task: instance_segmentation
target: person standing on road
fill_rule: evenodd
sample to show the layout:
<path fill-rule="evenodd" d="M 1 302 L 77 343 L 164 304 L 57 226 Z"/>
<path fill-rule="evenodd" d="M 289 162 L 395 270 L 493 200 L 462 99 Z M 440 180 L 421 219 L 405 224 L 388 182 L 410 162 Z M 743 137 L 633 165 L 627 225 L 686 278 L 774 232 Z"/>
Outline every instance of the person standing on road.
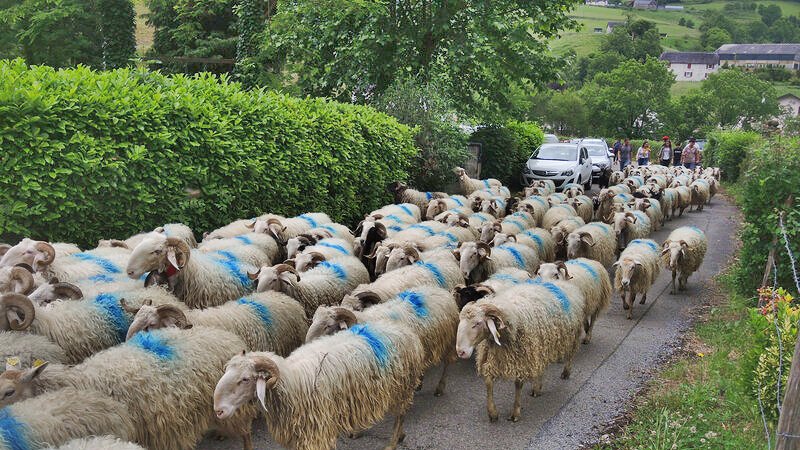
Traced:
<path fill-rule="evenodd" d="M 697 164 L 700 160 L 700 152 L 698 147 L 696 144 L 696 140 L 694 137 L 690 137 L 688 145 L 683 149 L 680 162 L 688 169 L 694 170 Z"/>
<path fill-rule="evenodd" d="M 644 166 L 648 165 L 650 157 L 650 146 L 649 141 L 645 140 L 642 145 L 637 152 L 637 162 L 638 166 Z"/>
<path fill-rule="evenodd" d="M 620 170 L 624 170 L 626 166 L 630 164 L 632 149 L 630 142 L 628 138 L 626 138 L 620 148 L 619 152 Z"/>
<path fill-rule="evenodd" d="M 663 136 L 663 142 L 660 154 L 660 164 L 663 166 L 669 166 L 672 158 L 672 144 L 668 136 Z"/>
<path fill-rule="evenodd" d="M 673 150 L 673 165 L 677 167 L 681 165 L 682 153 L 682 148 L 680 145 L 676 145 Z"/>
<path fill-rule="evenodd" d="M 619 161 L 619 155 L 622 144 L 620 139 L 618 138 L 617 138 L 612 147 L 613 159 L 612 163 L 615 164 Z"/>

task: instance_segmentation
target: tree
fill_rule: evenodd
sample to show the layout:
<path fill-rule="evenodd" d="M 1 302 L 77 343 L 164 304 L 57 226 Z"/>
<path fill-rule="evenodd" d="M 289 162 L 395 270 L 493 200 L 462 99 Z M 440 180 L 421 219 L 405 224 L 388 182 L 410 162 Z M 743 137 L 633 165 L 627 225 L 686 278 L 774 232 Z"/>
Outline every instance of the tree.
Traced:
<path fill-rule="evenodd" d="M 672 138 L 673 142 L 681 141 L 693 135 L 702 134 L 711 127 L 710 119 L 709 104 L 706 98 L 706 94 L 699 89 L 693 89 L 684 95 L 673 99 L 669 111 L 664 115 L 665 119 L 665 132 L 669 134 Z"/>
<path fill-rule="evenodd" d="M 610 52 L 616 53 L 630 59 L 635 59 L 642 62 L 649 57 L 657 57 L 662 53 L 663 49 L 660 43 L 660 35 L 654 23 L 643 19 L 634 21 L 630 18 L 625 26 L 617 27 L 607 36 L 601 44 L 601 51 L 605 53 Z"/>
<path fill-rule="evenodd" d="M 609 52 L 593 53 L 585 57 L 579 58 L 574 69 L 571 73 L 574 77 L 575 84 L 580 85 L 591 80 L 597 73 L 608 72 L 614 69 L 623 61 L 623 57 L 619 53 Z"/>
<path fill-rule="evenodd" d="M 97 10 L 102 41 L 101 45 L 104 70 L 129 66 L 136 53 L 135 26 L 135 11 L 131 0 L 97 0 Z"/>
<path fill-rule="evenodd" d="M 547 103 L 547 107 L 542 117 L 543 121 L 551 127 L 555 133 L 562 135 L 567 135 L 578 136 L 587 134 L 588 130 L 587 107 L 582 97 L 576 92 L 571 90 L 554 93 Z"/>
<path fill-rule="evenodd" d="M 768 34 L 772 42 L 777 43 L 788 43 L 797 42 L 800 37 L 799 28 L 786 18 L 780 18 L 774 22 L 774 23 L 769 29 Z"/>
<path fill-rule="evenodd" d="M 775 116 L 779 113 L 776 90 L 772 84 L 758 78 L 755 74 L 747 73 L 737 69 L 725 69 L 710 75 L 708 79 L 703 81 L 700 89 L 709 108 L 709 120 L 712 124 L 724 127 L 740 125 L 748 127 L 754 122 Z"/>
<path fill-rule="evenodd" d="M 773 4 L 765 5 L 767 6 L 763 5 L 759 5 L 757 10 L 761 18 L 762 22 L 768 26 L 772 26 L 777 20 L 781 18 L 782 14 L 782 9 L 777 5 Z"/>
<path fill-rule="evenodd" d="M 664 63 L 655 58 L 647 58 L 645 62 L 629 61 L 625 62 L 611 72 L 597 74 L 591 83 L 588 84 L 580 91 L 588 106 L 590 125 L 607 135 L 625 134 L 632 137 L 649 135 L 660 125 L 659 115 L 668 111 L 670 102 L 670 88 L 676 78 Z"/>
<path fill-rule="evenodd" d="M 343 0 L 300 0 L 282 5 L 270 25 L 263 49 L 269 58 L 282 62 L 287 82 L 296 84 L 303 94 L 326 96 L 347 101 L 366 102 L 392 85 L 396 79 L 410 76 L 437 83 L 467 116 L 507 115 L 509 85 L 529 83 L 540 86 L 554 78 L 563 62 L 549 51 L 548 42 L 564 29 L 575 28 L 576 22 L 567 15 L 574 0 L 553 0 L 542 2 L 519 0 L 464 0 L 457 2 L 449 0 L 379 0 L 365 1 Z"/>
<path fill-rule="evenodd" d="M 687 19 L 685 25 L 686 27 L 691 29 L 694 28 L 695 24 L 693 20 L 691 19 Z"/>
<path fill-rule="evenodd" d="M 701 45 L 708 51 L 714 51 L 722 45 L 734 42 L 733 41 L 732 36 L 726 30 L 719 28 L 712 28 L 702 33 L 701 38 Z"/>

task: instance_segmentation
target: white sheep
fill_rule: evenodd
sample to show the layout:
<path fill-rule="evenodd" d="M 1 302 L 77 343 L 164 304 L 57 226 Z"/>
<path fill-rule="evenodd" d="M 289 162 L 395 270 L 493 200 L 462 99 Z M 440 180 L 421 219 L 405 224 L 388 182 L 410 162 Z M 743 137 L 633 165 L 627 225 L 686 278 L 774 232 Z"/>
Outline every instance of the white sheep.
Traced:
<path fill-rule="evenodd" d="M 386 205 L 378 209 L 371 212 L 365 216 L 365 220 L 369 221 L 380 220 L 384 220 L 401 224 L 410 224 L 419 222 L 422 217 L 421 213 L 427 206 L 429 202 L 427 200 L 424 205 L 420 206 L 410 203 L 403 203 Z"/>
<path fill-rule="evenodd" d="M 236 259 L 248 264 L 256 266 L 273 263 L 278 260 L 282 250 L 273 238 L 261 233 L 248 233 L 229 238 L 224 238 L 207 240 L 200 243 L 197 250 L 205 254 L 227 251 L 234 255 Z"/>
<path fill-rule="evenodd" d="M 677 194 L 677 200 L 673 206 L 674 209 L 676 204 L 679 211 L 679 217 L 682 216 L 685 209 L 691 206 L 692 202 L 692 194 L 691 189 L 687 186 L 682 186 L 682 185 L 674 188 Z"/>
<path fill-rule="evenodd" d="M 565 203 L 568 197 L 565 194 L 561 193 L 553 193 L 549 195 L 548 194 L 547 199 L 548 203 L 552 206 Z"/>
<path fill-rule="evenodd" d="M 573 217 L 569 217 L 559 222 L 555 226 L 551 227 L 549 231 L 555 243 L 554 258 L 546 261 L 552 261 L 556 258 L 561 259 L 566 259 L 566 248 L 567 244 L 566 240 L 567 236 L 578 228 L 587 224 L 584 220 L 577 216 Z"/>
<path fill-rule="evenodd" d="M 94 437 L 74 439 L 58 447 L 50 447 L 45 450 L 147 450 L 136 444 L 130 442 L 126 442 L 113 436 L 97 436 Z"/>
<path fill-rule="evenodd" d="M 677 201 L 678 203 L 678 194 L 676 189 L 672 188 L 667 188 L 662 191 L 660 198 L 658 199 L 660 203 L 663 216 L 665 220 L 667 219 L 672 220 L 674 217 L 674 213 L 678 208 Z"/>
<path fill-rule="evenodd" d="M 533 180 L 530 184 L 525 190 L 525 196 L 535 195 L 539 195 L 546 196 L 556 191 L 555 183 L 551 180 Z M 528 189 L 538 189 L 547 193 L 533 194 L 528 194 Z"/>
<path fill-rule="evenodd" d="M 609 178 L 609 185 L 613 186 L 622 183 L 622 182 L 625 177 L 625 175 L 622 171 L 616 170 L 611 173 L 611 174 Z"/>
<path fill-rule="evenodd" d="M 697 211 L 702 211 L 705 204 L 710 202 L 710 191 L 709 182 L 703 179 L 697 179 L 689 186 L 691 193 L 691 205 L 696 206 Z"/>
<path fill-rule="evenodd" d="M 501 246 L 509 242 L 521 244 L 531 248 L 537 252 L 540 261 L 553 261 L 555 257 L 556 247 L 556 243 L 551 234 L 544 228 L 529 228 L 519 233 L 506 235 L 502 233 L 496 234 L 492 242 L 493 247 Z"/>
<path fill-rule="evenodd" d="M 482 242 L 469 242 L 463 244 L 453 252 L 459 262 L 459 267 L 464 277 L 474 282 L 482 282 L 501 268 L 510 267 L 520 268 L 532 273 L 537 270 L 540 262 L 536 251 L 523 245 L 513 243 L 493 248 Z"/>
<path fill-rule="evenodd" d="M 567 204 L 556 204 L 549 209 L 545 214 L 542 221 L 541 227 L 545 229 L 550 229 L 556 224 L 569 217 L 578 216 L 576 210 L 571 206 Z"/>
<path fill-rule="evenodd" d="M 92 278 L 114 276 L 121 274 L 128 259 L 128 252 L 106 251 L 111 249 L 99 249 L 67 254 L 61 254 L 54 245 L 43 241 L 35 241 L 25 238 L 18 244 L 7 251 L 3 258 L 3 266 L 25 264 L 39 272 L 44 280 L 55 278 L 67 282 L 78 282 L 82 280 L 96 281 Z"/>
<path fill-rule="evenodd" d="M 466 197 L 459 195 L 455 195 L 450 197 L 435 199 L 431 200 L 426 207 L 425 211 L 424 218 L 428 220 L 432 220 L 439 214 L 454 208 L 460 208 L 462 207 L 470 209 L 472 205 Z"/>
<path fill-rule="evenodd" d="M 698 269 L 702 263 L 707 249 L 708 243 L 705 233 L 697 227 L 691 226 L 686 227 L 681 227 L 673 230 L 663 244 L 662 256 L 663 258 L 663 265 L 672 272 L 671 291 L 672 294 L 677 294 L 678 290 L 685 290 L 688 277 Z M 675 281 L 679 271 L 680 273 L 678 288 L 676 289 Z"/>
<path fill-rule="evenodd" d="M 536 226 L 540 226 L 544 217 L 550 206 L 545 197 L 537 196 L 530 196 L 517 203 L 517 211 L 524 211 L 530 213 L 536 221 Z"/>
<path fill-rule="evenodd" d="M 331 305 L 340 303 L 343 297 L 359 285 L 369 282 L 369 273 L 362 263 L 356 257 L 341 257 L 320 263 L 312 269 L 302 273 L 297 272 L 292 266 L 281 264 L 271 267 L 263 267 L 250 277 L 257 281 L 257 292 L 263 292 L 269 290 L 283 292 L 296 300 L 304 307 L 307 317 L 311 317 L 318 306 L 323 305 Z"/>
<path fill-rule="evenodd" d="M 649 216 L 640 210 L 632 211 L 618 212 L 614 213 L 612 220 L 614 230 L 617 240 L 617 247 L 620 251 L 625 248 L 628 242 L 637 239 L 643 239 L 650 235 L 652 227 Z"/>
<path fill-rule="evenodd" d="M 347 329 L 358 323 L 368 323 L 383 320 L 393 321 L 412 327 L 422 343 L 425 356 L 423 366 L 423 371 L 443 362 L 443 371 L 434 393 L 437 397 L 444 393 L 448 365 L 454 362 L 456 358 L 453 344 L 455 340 L 459 311 L 449 291 L 438 287 L 424 286 L 401 292 L 392 299 L 361 311 L 355 311 L 340 307 L 319 307 L 315 313 L 306 337 L 306 342 Z"/>
<path fill-rule="evenodd" d="M 658 231 L 663 226 L 665 218 L 661 208 L 661 203 L 657 201 L 646 198 L 643 199 L 637 198 L 628 204 L 629 207 L 634 210 L 638 210 L 644 212 L 650 220 L 652 228 L 652 231 Z"/>
<path fill-rule="evenodd" d="M 387 186 L 387 190 L 393 195 L 395 204 L 400 204 L 404 203 L 416 205 L 420 210 L 424 209 L 431 200 L 439 198 L 444 198 L 448 196 L 445 192 L 425 192 L 414 189 L 408 187 L 408 185 L 399 181 L 395 181 Z"/>
<path fill-rule="evenodd" d="M 702 180 L 708 182 L 709 188 L 709 194 L 708 203 L 710 203 L 711 199 L 716 195 L 719 189 L 717 177 L 716 179 L 713 175 L 703 176 Z"/>
<path fill-rule="evenodd" d="M 591 221 L 593 217 L 594 213 L 594 207 L 592 199 L 587 196 L 583 195 L 579 195 L 568 199 L 566 203 L 574 208 L 576 212 L 577 216 L 581 217 L 585 222 Z"/>
<path fill-rule="evenodd" d="M 257 398 L 263 408 L 262 412 L 271 434 L 277 443 L 287 448 L 308 449 L 334 449 L 337 436 L 361 431 L 372 426 L 388 414 L 395 415 L 394 431 L 386 449 L 394 449 L 404 436 L 402 429 L 404 415 L 412 403 L 414 389 L 421 374 L 423 351 L 419 339 L 409 327 L 385 322 L 356 325 L 345 331 L 321 338 L 302 346 L 286 358 L 267 352 L 248 353 L 233 357 L 227 364 L 214 392 L 214 409 L 219 419 L 227 419 L 238 409 Z"/>
<path fill-rule="evenodd" d="M 98 248 L 105 247 L 120 247 L 128 249 L 133 249 L 146 237 L 152 233 L 160 233 L 170 237 L 176 237 L 182 239 L 192 248 L 197 247 L 197 243 L 193 231 L 186 225 L 178 223 L 171 223 L 156 227 L 152 232 L 139 233 L 128 238 L 123 241 L 113 239 L 107 240 L 100 240 L 98 244 Z"/>
<path fill-rule="evenodd" d="M 476 349 L 476 368 L 479 375 L 483 377 L 487 388 L 487 411 L 491 422 L 496 422 L 498 415 L 493 396 L 494 381 L 498 379 L 512 379 L 515 383 L 515 401 L 509 420 L 517 422 L 521 415 L 520 396 L 525 380 L 533 380 L 532 396 L 540 395 L 544 370 L 550 363 L 565 362 L 561 377 L 569 378 L 573 358 L 578 348 L 583 327 L 583 299 L 579 291 L 573 286 L 557 282 L 549 283 L 526 283 L 506 289 L 497 294 L 466 305 L 461 311 L 456 340 L 456 352 L 461 359 L 468 359 Z"/>
<path fill-rule="evenodd" d="M 599 262 L 605 267 L 609 266 L 614 262 L 616 245 L 617 240 L 614 230 L 610 225 L 600 222 L 590 222 L 590 223 L 578 228 L 567 236 L 566 241 L 567 255 L 568 259 L 576 259 L 582 257 L 595 260 Z"/>
<path fill-rule="evenodd" d="M 313 267 L 317 264 L 323 261 L 346 256 L 355 257 L 353 247 L 346 240 L 329 238 L 319 241 L 315 244 L 306 248 L 294 257 L 294 266 L 299 272 L 303 272 Z"/>
<path fill-rule="evenodd" d="M 265 233 L 273 237 L 279 244 L 284 245 L 287 240 L 309 230 L 332 222 L 329 216 L 323 213 L 306 213 L 292 218 L 270 218 L 265 220 L 261 218 L 256 219 L 253 225 L 253 232 L 260 233 Z"/>
<path fill-rule="evenodd" d="M 562 186 L 562 191 L 564 195 L 568 198 L 573 198 L 584 195 L 584 189 L 582 185 L 574 183 L 569 183 Z"/>
<path fill-rule="evenodd" d="M 614 264 L 616 268 L 614 284 L 615 288 L 620 294 L 624 309 L 628 310 L 627 319 L 631 320 L 636 294 L 643 294 L 639 304 L 645 304 L 648 290 L 656 280 L 660 271 L 660 259 L 658 243 L 649 239 L 632 240 Z"/>
<path fill-rule="evenodd" d="M 483 180 L 473 179 L 469 177 L 464 169 L 460 167 L 455 167 L 453 170 L 457 177 L 462 195 L 468 195 L 477 190 L 490 189 L 493 187 L 501 187 L 502 183 L 496 179 L 487 179 Z"/>
<path fill-rule="evenodd" d="M 506 199 L 501 196 L 495 196 L 487 200 L 482 201 L 480 205 L 480 211 L 491 215 L 498 219 L 504 217 L 506 213 Z"/>
<path fill-rule="evenodd" d="M 204 233 L 203 238 L 204 241 L 215 239 L 235 237 L 239 235 L 253 232 L 257 221 L 264 223 L 272 219 L 278 220 L 278 224 L 283 217 L 279 215 L 267 213 L 251 219 L 239 219 L 212 231 Z"/>

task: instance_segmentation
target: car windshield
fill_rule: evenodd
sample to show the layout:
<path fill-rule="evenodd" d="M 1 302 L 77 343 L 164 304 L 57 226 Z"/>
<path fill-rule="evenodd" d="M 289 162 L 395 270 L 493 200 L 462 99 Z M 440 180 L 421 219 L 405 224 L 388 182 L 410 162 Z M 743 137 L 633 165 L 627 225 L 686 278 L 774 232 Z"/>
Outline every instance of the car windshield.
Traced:
<path fill-rule="evenodd" d="M 589 156 L 603 156 L 603 157 L 607 156 L 607 152 L 605 147 L 601 144 L 587 144 L 586 147 L 587 147 Z"/>
<path fill-rule="evenodd" d="M 531 155 L 531 159 L 548 160 L 573 161 L 577 159 L 577 146 L 568 144 L 557 145 L 543 145 Z"/>

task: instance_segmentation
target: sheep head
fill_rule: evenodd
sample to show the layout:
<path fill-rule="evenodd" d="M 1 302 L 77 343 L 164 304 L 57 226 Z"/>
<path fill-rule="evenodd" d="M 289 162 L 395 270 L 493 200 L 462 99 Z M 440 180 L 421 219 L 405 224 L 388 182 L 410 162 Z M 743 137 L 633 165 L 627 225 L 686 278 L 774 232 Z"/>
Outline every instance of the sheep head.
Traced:
<path fill-rule="evenodd" d="M 459 253 L 458 257 L 460 269 L 465 278 L 469 278 L 469 276 L 472 271 L 486 260 L 491 260 L 491 247 L 487 244 L 483 242 L 467 242 L 460 246 L 457 250 Z"/>
<path fill-rule="evenodd" d="M 0 260 L 0 267 L 14 266 L 20 264 L 26 264 L 39 272 L 55 260 L 56 254 L 54 247 L 49 243 L 42 241 L 35 241 L 29 238 L 25 238 L 16 245 L 7 249 Z"/>
<path fill-rule="evenodd" d="M 44 370 L 47 366 L 49 362 L 44 362 L 33 367 L 23 370 L 8 368 L 0 375 L 0 409 L 31 397 L 34 395 L 34 381 Z"/>
<path fill-rule="evenodd" d="M 576 231 L 569 234 L 566 239 L 567 243 L 567 256 L 569 259 L 573 259 L 587 256 L 589 251 L 589 247 L 593 247 L 595 243 L 594 237 L 589 233 L 585 231 Z"/>
<path fill-rule="evenodd" d="M 259 219 L 255 220 L 251 225 L 247 226 L 253 229 L 253 232 L 258 233 L 267 234 L 274 238 L 280 245 L 284 245 L 286 241 L 284 233 L 286 228 L 279 219 L 273 217 L 265 220 Z"/>
<path fill-rule="evenodd" d="M 489 303 L 479 304 L 472 302 L 464 306 L 459 315 L 459 323 L 457 331 L 456 346 L 456 351 L 459 358 L 466 359 L 470 358 L 476 346 L 490 335 L 497 345 L 502 345 L 500 342 L 500 331 L 506 328 L 506 322 L 503 312 L 499 310 L 497 306 Z"/>
<path fill-rule="evenodd" d="M 491 247 L 497 247 L 509 243 L 517 243 L 516 235 L 511 235 L 504 233 L 496 233 L 493 238 L 491 242 Z"/>
<path fill-rule="evenodd" d="M 448 210 L 447 203 L 442 199 L 433 199 L 429 201 L 426 209 L 425 218 L 432 219 L 439 214 Z"/>
<path fill-rule="evenodd" d="M 36 304 L 43 306 L 58 300 L 79 300 L 83 298 L 83 294 L 80 288 L 74 284 L 63 282 L 54 279 L 49 283 L 45 283 L 41 285 L 29 295 L 29 299 Z"/>
<path fill-rule="evenodd" d="M 259 399 L 262 406 L 266 409 L 266 393 L 277 385 L 280 379 L 280 371 L 277 361 L 282 361 L 281 357 L 269 352 L 247 353 L 243 351 L 241 355 L 234 356 L 226 365 L 224 373 L 216 385 L 214 393 L 214 409 L 216 417 L 221 420 L 229 418 L 242 406 L 255 397 Z"/>
<path fill-rule="evenodd" d="M 346 308 L 335 306 L 320 306 L 316 310 L 306 336 L 305 342 L 308 343 L 322 336 L 334 334 L 341 330 L 349 328 L 358 322 L 355 313 L 351 310 Z"/>
<path fill-rule="evenodd" d="M 256 284 L 256 292 L 264 292 L 269 290 L 286 293 L 300 280 L 300 276 L 296 269 L 288 264 L 278 264 L 272 267 L 266 266 L 262 267 L 259 271 L 254 274 L 248 274 L 249 278 L 253 280 Z"/>
<path fill-rule="evenodd" d="M 325 255 L 319 252 L 313 251 L 307 251 L 299 254 L 295 256 L 294 261 L 294 265 L 295 269 L 299 272 L 304 272 L 310 269 L 316 267 L 320 263 L 326 260 Z"/>
<path fill-rule="evenodd" d="M 475 284 L 468 286 L 458 285 L 454 288 L 453 293 L 454 299 L 460 311 L 468 304 L 476 301 L 484 297 L 495 294 L 495 292 L 491 287 L 481 284 Z"/>
<path fill-rule="evenodd" d="M 495 234 L 502 231 L 502 226 L 500 221 L 495 221 L 493 222 L 486 222 L 481 225 L 480 230 L 480 234 L 479 241 L 485 243 L 490 243 L 494 238 Z"/>
<path fill-rule="evenodd" d="M 390 253 L 399 245 L 396 243 L 391 243 L 383 242 L 374 247 L 372 253 L 366 257 L 374 260 L 375 267 L 374 271 L 376 276 L 379 276 L 387 271 L 386 267 Z"/>
<path fill-rule="evenodd" d="M 383 300 L 377 293 L 370 291 L 362 291 L 354 294 L 352 293 L 345 296 L 341 302 L 341 306 L 356 311 L 362 311 L 366 308 L 370 307 L 383 302 Z"/>
<path fill-rule="evenodd" d="M 174 273 L 178 273 L 187 263 L 191 253 L 188 244 L 179 238 L 171 237 L 156 233 L 152 233 L 142 240 L 131 253 L 126 270 L 128 276 L 133 279 L 138 279 L 144 274 L 153 271 L 166 272 L 169 277 Z"/>
<path fill-rule="evenodd" d="M 644 265 L 637 259 L 623 256 L 613 264 L 620 273 L 620 282 L 623 288 L 626 288 L 630 285 L 631 281 L 635 275 L 637 269 Z"/>
<path fill-rule="evenodd" d="M 388 272 L 404 266 L 410 265 L 420 260 L 420 255 L 418 250 L 413 245 L 407 244 L 401 247 L 399 246 L 391 250 L 385 264 L 385 272 Z"/>
<path fill-rule="evenodd" d="M 286 244 L 287 258 L 292 258 L 298 253 L 304 250 L 306 247 L 314 245 L 318 240 L 316 237 L 308 234 L 302 234 L 295 237 L 289 239 Z"/>
<path fill-rule="evenodd" d="M 661 254 L 668 266 L 670 270 L 676 270 L 678 266 L 686 256 L 686 252 L 689 247 L 687 242 L 683 240 L 677 241 L 666 240 L 663 245 Z"/>
<path fill-rule="evenodd" d="M 537 275 L 544 281 L 562 280 L 571 280 L 573 277 L 569 275 L 568 269 L 566 265 L 563 261 L 557 261 L 554 263 L 542 263 L 537 271 Z"/>
<path fill-rule="evenodd" d="M 176 306 L 167 304 L 154 306 L 145 302 L 137 311 L 126 335 L 126 341 L 131 338 L 140 331 L 149 331 L 162 328 L 171 327 L 176 327 L 182 329 L 189 329 L 193 326 L 186 317 L 183 311 Z"/>
<path fill-rule="evenodd" d="M 466 173 L 466 172 L 463 168 L 459 167 L 455 167 L 453 170 L 458 180 L 461 181 L 465 180 L 469 178 Z"/>
<path fill-rule="evenodd" d="M 20 331 L 26 330 L 31 324 L 35 317 L 35 309 L 33 304 L 29 298 L 23 295 L 14 293 L 8 293 L 0 296 L 0 331 L 5 331 L 9 330 Z"/>

